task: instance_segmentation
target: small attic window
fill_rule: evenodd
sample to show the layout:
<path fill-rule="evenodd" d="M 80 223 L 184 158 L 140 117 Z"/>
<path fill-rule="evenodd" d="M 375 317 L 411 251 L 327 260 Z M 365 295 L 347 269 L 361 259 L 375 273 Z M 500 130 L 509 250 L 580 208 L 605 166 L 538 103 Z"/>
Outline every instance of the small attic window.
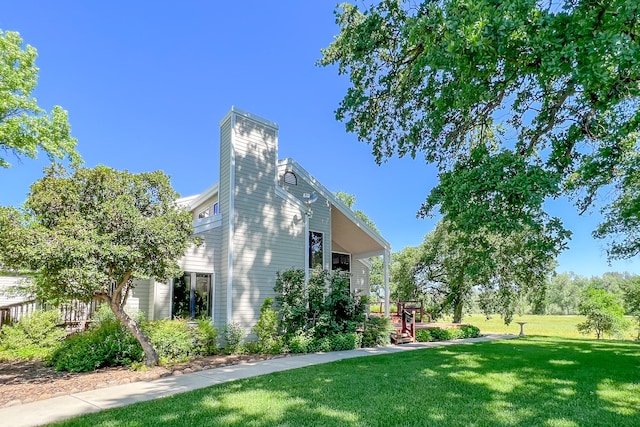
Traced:
<path fill-rule="evenodd" d="M 297 178 L 295 174 L 291 171 L 286 171 L 284 174 L 283 178 L 284 184 L 293 185 L 297 185 Z"/>

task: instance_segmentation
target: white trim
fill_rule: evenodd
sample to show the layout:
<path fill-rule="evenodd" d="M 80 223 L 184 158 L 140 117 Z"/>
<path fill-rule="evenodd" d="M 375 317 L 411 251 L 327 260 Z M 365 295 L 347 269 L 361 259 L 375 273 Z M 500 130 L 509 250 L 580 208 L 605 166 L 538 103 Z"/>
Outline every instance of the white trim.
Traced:
<path fill-rule="evenodd" d="M 357 217 L 349 207 L 348 207 L 321 183 L 313 177 L 293 159 L 288 158 L 278 162 L 278 166 L 282 165 L 290 168 L 302 178 L 310 185 L 321 195 L 325 198 L 342 213 L 384 248 L 391 250 L 391 245 L 381 235 Z"/>
<path fill-rule="evenodd" d="M 218 194 L 219 188 L 218 188 L 220 184 L 216 183 L 210 187 L 200 194 L 193 200 L 191 200 L 189 205 L 191 210 L 196 207 L 214 195 Z"/>
<path fill-rule="evenodd" d="M 230 149 L 229 182 L 229 206 L 228 223 L 229 229 L 228 240 L 227 293 L 226 312 L 227 323 L 232 323 L 233 295 L 233 271 L 234 253 L 233 249 L 234 245 L 235 230 L 234 226 L 235 214 L 235 148 L 234 144 L 236 136 L 236 118 L 233 107 L 229 113 L 231 116 Z"/>
<path fill-rule="evenodd" d="M 384 285 L 385 298 L 384 307 L 385 317 L 390 318 L 390 299 L 389 276 L 389 271 L 390 253 L 389 249 L 384 251 L 383 263 Z"/>
<path fill-rule="evenodd" d="M 384 255 L 385 251 L 384 249 L 382 250 L 373 251 L 365 253 L 354 254 L 354 258 L 357 260 L 365 259 L 377 256 Z"/>
<path fill-rule="evenodd" d="M 352 254 L 348 252 L 336 251 L 331 251 L 331 271 L 335 271 L 333 269 L 333 263 L 332 256 L 334 253 L 344 255 L 349 255 L 349 271 L 347 272 L 351 273 L 352 268 L 352 261 L 354 260 Z"/>
<path fill-rule="evenodd" d="M 276 195 L 289 202 L 299 209 L 303 212 L 307 210 L 306 209 L 303 203 L 297 198 L 290 193 L 288 192 L 278 185 L 276 185 L 276 187 L 275 191 Z"/>
<path fill-rule="evenodd" d="M 309 280 L 309 271 L 310 267 L 309 256 L 309 249 L 310 241 L 309 237 L 310 233 L 309 226 L 309 215 L 303 214 L 305 218 L 305 231 L 304 240 L 305 238 L 304 261 L 305 284 L 308 284 Z"/>
<path fill-rule="evenodd" d="M 276 130 L 279 128 L 278 124 L 276 123 L 258 116 L 252 113 L 245 111 L 234 106 L 232 106 L 228 113 L 225 115 L 219 123 L 220 127 L 230 116 L 238 115 L 256 122 L 263 125 L 270 127 Z M 235 120 L 233 120 L 231 125 L 235 125 Z"/>
<path fill-rule="evenodd" d="M 197 234 L 205 232 L 215 228 L 221 227 L 223 223 L 223 216 L 220 214 L 194 220 L 193 222 L 194 234 Z"/>
<path fill-rule="evenodd" d="M 216 283 L 216 277 L 215 270 L 212 274 L 211 293 L 212 293 L 211 298 L 211 322 L 215 324 L 215 309 Z"/>
<path fill-rule="evenodd" d="M 173 293 L 174 285 L 174 279 L 176 278 L 171 278 L 169 281 L 169 287 L 170 285 L 169 294 L 169 320 L 173 319 L 173 303 L 174 291 Z"/>

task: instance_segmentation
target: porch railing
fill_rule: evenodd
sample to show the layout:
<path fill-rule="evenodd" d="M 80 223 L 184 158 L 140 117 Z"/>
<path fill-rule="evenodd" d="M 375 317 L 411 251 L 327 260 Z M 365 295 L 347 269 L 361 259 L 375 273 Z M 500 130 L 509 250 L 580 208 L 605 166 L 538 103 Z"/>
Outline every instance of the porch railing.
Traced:
<path fill-rule="evenodd" d="M 75 300 L 69 303 L 56 306 L 49 304 L 41 304 L 34 300 L 20 302 L 0 307 L 0 329 L 3 325 L 16 323 L 21 319 L 30 315 L 37 309 L 48 310 L 59 310 L 61 317 L 61 325 L 63 325 L 71 332 L 85 330 L 99 303 L 97 300 L 87 303 Z"/>

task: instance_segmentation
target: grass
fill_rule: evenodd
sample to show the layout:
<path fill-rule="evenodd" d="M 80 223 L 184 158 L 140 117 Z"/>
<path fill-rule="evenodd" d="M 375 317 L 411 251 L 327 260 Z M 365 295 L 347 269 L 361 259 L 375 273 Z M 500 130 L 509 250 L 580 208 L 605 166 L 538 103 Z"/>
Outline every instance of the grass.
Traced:
<path fill-rule="evenodd" d="M 90 426 L 94 427 L 199 425 L 222 426 L 550 426 L 640 426 L 640 344 L 623 341 L 603 341 L 528 336 L 520 339 L 444 347 L 353 359 L 247 379 L 162 399 L 93 414 L 58 424 L 66 426 Z"/>
<path fill-rule="evenodd" d="M 475 314 L 471 315 L 467 315 L 463 318 L 463 322 L 472 324 L 480 328 L 482 333 L 492 332 L 503 333 L 518 334 L 520 330 L 520 326 L 515 322 L 528 322 L 524 327 L 524 331 L 526 335 L 551 336 L 569 338 L 590 338 L 579 333 L 577 329 L 577 324 L 582 322 L 586 319 L 585 316 L 573 315 L 532 315 L 514 316 L 510 325 L 505 325 L 501 317 L 496 314 L 487 320 L 485 316 L 481 314 Z M 631 328 L 623 336 L 624 339 L 633 340 L 637 335 L 636 329 Z M 595 339 L 595 333 L 591 337 Z"/>

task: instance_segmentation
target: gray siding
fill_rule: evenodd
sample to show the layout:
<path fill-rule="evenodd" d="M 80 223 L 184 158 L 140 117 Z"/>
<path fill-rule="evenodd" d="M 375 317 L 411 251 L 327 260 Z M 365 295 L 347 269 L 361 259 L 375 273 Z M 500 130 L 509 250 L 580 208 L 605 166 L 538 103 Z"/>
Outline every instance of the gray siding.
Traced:
<path fill-rule="evenodd" d="M 318 193 L 311 184 L 306 181 L 301 175 L 292 170 L 297 176 L 297 185 L 288 185 L 283 182 L 282 177 L 286 169 L 282 166 L 278 172 L 278 181 L 280 186 L 303 203 L 303 193 L 316 193 L 318 196 L 318 200 L 310 206 L 313 214 L 309 221 L 309 230 L 323 233 L 323 259 L 324 269 L 328 270 L 331 269 L 332 233 L 331 235 L 331 206 L 327 199 Z"/>
<path fill-rule="evenodd" d="M 184 257 L 180 260 L 179 264 L 182 269 L 189 272 L 212 273 L 215 271 L 214 258 L 214 254 L 219 246 L 220 244 L 220 228 L 216 228 L 196 235 L 203 240 L 200 245 L 194 245 L 187 249 Z"/>
<path fill-rule="evenodd" d="M 370 290 L 369 277 L 369 268 L 365 264 L 358 260 L 352 260 L 351 265 L 351 285 L 350 287 L 352 292 L 355 292 L 359 295 L 368 295 Z"/>
<path fill-rule="evenodd" d="M 154 296 L 153 317 L 154 318 L 150 320 L 155 320 L 169 318 L 171 315 L 171 282 L 164 283 L 155 281 L 154 284 Z"/>
<path fill-rule="evenodd" d="M 20 276 L 0 276 L 0 307 L 7 305 L 21 302 L 27 300 L 27 298 L 21 295 L 18 295 L 9 291 L 9 289 L 15 286 L 19 286 L 24 277 Z"/>
<path fill-rule="evenodd" d="M 233 145 L 235 152 L 235 183 L 234 204 L 235 208 L 233 244 L 234 257 L 233 272 L 233 296 L 232 321 L 240 323 L 248 332 L 257 322 L 261 305 L 266 297 L 273 297 L 276 273 L 291 267 L 304 267 L 304 221 L 300 211 L 275 193 L 276 171 L 277 129 L 249 118 L 237 115 L 233 138 Z"/>
<path fill-rule="evenodd" d="M 199 213 L 203 211 L 208 208 L 212 209 L 211 210 L 210 215 L 214 216 L 213 215 L 213 206 L 217 201 L 218 203 L 218 196 L 216 193 L 215 195 L 209 198 L 203 202 L 192 208 L 193 214 L 193 219 L 197 221 Z"/>
<path fill-rule="evenodd" d="M 134 316 L 141 311 L 145 313 L 149 318 L 149 308 L 153 299 L 153 287 L 152 289 L 153 280 L 148 279 L 144 280 L 136 279 L 134 282 L 135 287 L 130 292 L 125 306 L 125 310 L 129 314 Z"/>
<path fill-rule="evenodd" d="M 220 212 L 223 218 L 222 225 L 220 229 L 220 244 L 217 254 L 219 261 L 220 268 L 215 277 L 216 283 L 216 300 L 215 304 L 220 310 L 216 310 L 214 322 L 220 323 L 226 323 L 227 315 L 227 301 L 228 263 L 228 250 L 230 229 L 229 225 L 231 197 L 230 187 L 231 179 L 231 164 L 232 148 L 231 144 L 232 122 L 232 114 L 229 114 L 220 126 L 220 175 L 218 195 Z"/>

